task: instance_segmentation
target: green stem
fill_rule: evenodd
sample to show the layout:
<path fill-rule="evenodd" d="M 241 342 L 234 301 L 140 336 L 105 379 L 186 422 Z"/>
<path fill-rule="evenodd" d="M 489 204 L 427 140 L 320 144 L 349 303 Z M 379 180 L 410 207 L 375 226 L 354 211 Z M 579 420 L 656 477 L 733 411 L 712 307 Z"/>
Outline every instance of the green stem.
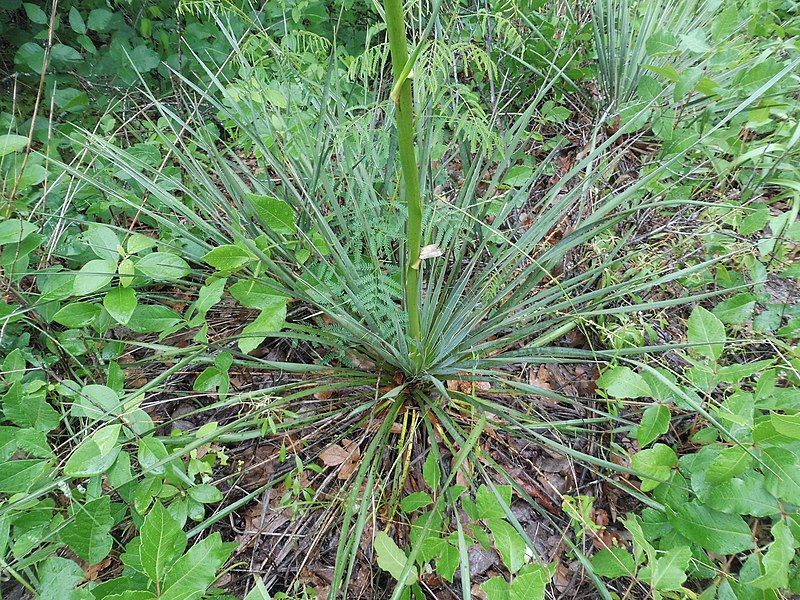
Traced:
<path fill-rule="evenodd" d="M 409 59 L 402 0 L 384 0 L 386 22 L 392 61 L 394 79 L 400 86 L 396 99 L 395 117 L 404 191 L 404 197 L 407 208 L 407 228 L 405 278 L 405 303 L 408 319 L 408 333 L 413 340 L 421 341 L 420 308 L 420 254 L 422 235 L 422 200 L 420 194 L 419 178 L 414 139 L 415 129 L 413 114 L 412 80 L 408 73 L 403 73 Z"/>

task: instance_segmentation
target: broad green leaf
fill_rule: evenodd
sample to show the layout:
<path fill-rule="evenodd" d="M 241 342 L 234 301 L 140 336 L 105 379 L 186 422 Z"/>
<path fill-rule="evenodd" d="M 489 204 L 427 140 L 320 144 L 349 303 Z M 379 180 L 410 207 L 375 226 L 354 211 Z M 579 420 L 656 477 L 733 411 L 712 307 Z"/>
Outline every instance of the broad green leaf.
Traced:
<path fill-rule="evenodd" d="M 41 7 L 35 4 L 34 3 L 23 3 L 26 15 L 31 22 L 41 25 L 46 25 L 48 22 L 47 14 L 43 11 Z"/>
<path fill-rule="evenodd" d="M 161 582 L 167 570 L 172 563 L 181 556 L 186 546 L 187 540 L 186 536 L 179 525 L 158 501 L 156 502 L 146 516 L 140 529 L 141 539 L 139 547 L 139 555 L 142 567 L 146 575 L 154 582 Z"/>
<path fill-rule="evenodd" d="M 52 458 L 54 454 L 47 441 L 47 437 L 44 432 L 31 428 L 20 429 L 16 437 L 16 441 L 19 449 L 27 453 L 30 457 L 43 458 Z"/>
<path fill-rule="evenodd" d="M 408 562 L 407 556 L 385 532 L 379 531 L 375 536 L 373 543 L 374 550 L 377 556 L 377 564 L 383 570 L 391 574 L 395 580 L 399 580 Z M 405 584 L 407 586 L 413 585 L 418 579 L 417 571 L 416 567 L 412 566 L 406 579 Z"/>
<path fill-rule="evenodd" d="M 713 360 L 719 359 L 723 351 L 726 335 L 724 326 L 718 318 L 706 309 L 698 306 L 693 311 L 688 320 L 688 342 L 693 345 L 694 351 Z"/>
<path fill-rule="evenodd" d="M 761 590 L 773 589 L 785 589 L 789 587 L 788 577 L 791 564 L 795 554 L 795 540 L 785 519 L 782 519 L 772 526 L 771 533 L 774 538 L 761 562 L 763 574 L 748 584 Z"/>
<path fill-rule="evenodd" d="M 70 8 L 68 19 L 70 26 L 76 33 L 81 34 L 85 34 L 87 29 L 84 20 L 76 8 L 74 6 Z"/>
<path fill-rule="evenodd" d="M 686 570 L 692 557 L 691 549 L 687 546 L 680 546 L 666 552 L 664 556 L 658 558 L 653 565 L 649 563 L 640 569 L 638 577 L 644 581 L 649 583 L 653 589 L 660 591 L 680 590 L 687 577 Z"/>
<path fill-rule="evenodd" d="M 108 291 L 103 300 L 103 305 L 113 319 L 123 325 L 127 324 L 136 309 L 137 303 L 137 298 L 136 293 L 132 288 L 118 287 Z"/>
<path fill-rule="evenodd" d="M 29 139 L 28 137 L 14 134 L 2 134 L 0 137 L 0 158 L 8 154 L 22 150 L 27 146 Z M 1 233 L 3 228 L 1 223 L 0 225 L 0 240 L 2 240 Z M 13 219 L 10 221 L 18 221 L 17 219 Z"/>
<path fill-rule="evenodd" d="M 30 392 L 27 388 L 17 381 L 3 397 L 2 405 L 5 418 L 20 427 L 34 429 L 46 433 L 58 427 L 60 420 L 60 414 L 47 402 L 44 390 Z"/>
<path fill-rule="evenodd" d="M 244 597 L 244 600 L 273 600 L 269 593 L 261 577 L 257 577 L 255 580 L 255 585 L 251 591 Z"/>
<path fill-rule="evenodd" d="M 766 490 L 764 476 L 754 471 L 750 471 L 742 476 L 732 479 L 726 483 L 711 486 L 704 501 L 708 507 L 722 512 L 762 517 L 774 515 L 780 512 L 780 506 L 776 498 Z"/>
<path fill-rule="evenodd" d="M 495 576 L 481 584 L 481 588 L 486 596 L 487 600 L 510 600 L 511 596 L 510 595 L 511 591 L 510 586 L 502 577 Z"/>
<path fill-rule="evenodd" d="M 693 501 L 668 512 L 668 519 L 670 523 L 678 532 L 689 540 L 714 553 L 724 555 L 734 554 L 752 549 L 755 544 L 749 527 L 742 517 L 713 510 L 697 502 Z"/>
<path fill-rule="evenodd" d="M 8 354 L 2 363 L 2 378 L 11 383 L 20 381 L 25 376 L 26 360 L 19 348 L 16 348 L 8 353 Z"/>
<path fill-rule="evenodd" d="M 278 233 L 286 235 L 292 234 L 295 230 L 295 219 L 293 211 L 290 205 L 283 201 L 270 196 L 260 196 L 250 195 L 250 198 L 253 203 L 256 213 L 261 224 Z"/>
<path fill-rule="evenodd" d="M 49 463 L 42 460 L 26 459 L 24 460 L 14 460 L 0 463 L 0 492 L 9 495 L 26 492 L 40 479 L 44 476 L 49 467 Z"/>
<path fill-rule="evenodd" d="M 204 317 L 209 310 L 215 305 L 221 301 L 227 279 L 221 278 L 213 281 L 201 287 L 198 293 L 198 297 L 191 309 L 196 312 L 199 317 Z"/>
<path fill-rule="evenodd" d="M 220 533 L 216 532 L 190 547 L 187 553 L 177 560 L 166 574 L 159 600 L 184 600 L 200 598 L 215 579 L 217 571 L 227 559 L 233 549 L 231 545 L 222 543 Z"/>
<path fill-rule="evenodd" d="M 133 232 L 128 238 L 126 244 L 126 249 L 128 254 L 136 254 L 142 251 L 153 247 L 157 245 L 158 241 L 148 236 Z"/>
<path fill-rule="evenodd" d="M 512 574 L 517 572 L 525 563 L 525 558 L 527 546 L 524 540 L 512 525 L 506 521 L 501 519 L 491 519 L 487 521 L 487 525 L 493 536 L 495 548 L 498 550 L 506 566 Z"/>
<path fill-rule="evenodd" d="M 92 420 L 108 420 L 119 414 L 122 410 L 122 404 L 116 392 L 112 389 L 104 385 L 90 384 L 82 387 L 80 391 L 76 396 L 70 412 L 73 416 L 82 417 L 86 417 Z"/>
<path fill-rule="evenodd" d="M 606 391 L 611 397 L 623 399 L 632 398 L 649 397 L 653 394 L 643 377 L 628 367 L 622 366 L 617 366 L 606 370 L 597 381 L 598 387 Z"/>
<path fill-rule="evenodd" d="M 109 496 L 102 496 L 84 505 L 77 507 L 74 517 L 65 525 L 60 534 L 62 540 L 79 556 L 90 565 L 97 564 L 107 556 L 111 550 L 113 543 L 113 539 L 109 533 L 114 523 L 111 513 Z"/>
<path fill-rule="evenodd" d="M 677 49 L 677 38 L 671 33 L 663 29 L 654 33 L 646 40 L 645 44 L 647 52 L 651 56 L 671 53 Z"/>
<path fill-rule="evenodd" d="M 633 455 L 631 461 L 631 467 L 642 480 L 641 491 L 650 491 L 654 489 L 664 481 L 668 480 L 672 469 L 677 463 L 677 456 L 671 448 L 663 444 L 655 444 L 652 448 L 640 451 Z"/>
<path fill-rule="evenodd" d="M 220 502 L 224 497 L 221 491 L 212 485 L 208 484 L 200 484 L 188 489 L 188 495 L 191 499 L 202 504 L 213 503 Z"/>
<path fill-rule="evenodd" d="M 117 264 L 114 260 L 97 259 L 88 262 L 80 269 L 75 278 L 73 292 L 75 295 L 82 296 L 91 294 L 104 287 L 112 281 L 117 269 Z"/>
<path fill-rule="evenodd" d="M 228 288 L 232 296 L 243 306 L 250 308 L 263 309 L 267 308 L 275 302 L 275 298 L 283 297 L 263 282 L 252 279 L 247 279 L 238 281 Z"/>
<path fill-rule="evenodd" d="M 751 320 L 756 301 L 756 296 L 751 293 L 740 293 L 732 297 L 721 302 L 715 306 L 712 312 L 722 323 L 733 324 L 741 324 Z"/>
<path fill-rule="evenodd" d="M 97 304 L 85 302 L 73 302 L 66 305 L 53 315 L 53 321 L 67 327 L 76 329 L 90 325 L 98 316 L 101 312 L 101 307 Z"/>
<path fill-rule="evenodd" d="M 113 20 L 114 13 L 107 9 L 103 8 L 98 8 L 92 10 L 89 14 L 87 25 L 88 29 L 99 32 L 105 32 Z"/>
<path fill-rule="evenodd" d="M 636 564 L 640 564 L 646 556 L 647 561 L 651 563 L 655 560 L 655 549 L 650 542 L 644 532 L 641 518 L 637 515 L 629 513 L 623 521 L 626 529 L 631 533 L 631 537 L 633 541 L 633 551 Z"/>
<path fill-rule="evenodd" d="M 64 474 L 69 477 L 89 477 L 101 474 L 111 467 L 120 451 L 117 441 L 121 430 L 121 424 L 106 425 L 99 429 L 81 443 L 67 461 L 64 467 Z"/>
<path fill-rule="evenodd" d="M 183 320 L 181 315 L 165 306 L 157 304 L 147 305 L 138 304 L 127 324 L 128 328 L 137 333 L 161 333 L 171 330 L 179 323 Z"/>
<path fill-rule="evenodd" d="M 86 577 L 82 568 L 72 560 L 56 556 L 49 556 L 38 569 L 39 591 L 39 600 L 63 600 L 70 597 L 70 592 L 75 589 L 76 585 Z"/>
<path fill-rule="evenodd" d="M 136 262 L 135 267 L 139 273 L 156 281 L 172 281 L 181 279 L 190 273 L 190 268 L 187 262 L 182 258 L 174 254 L 166 252 L 153 252 L 142 257 Z"/>
<path fill-rule="evenodd" d="M 99 258 L 104 260 L 117 261 L 119 256 L 118 249 L 119 243 L 119 239 L 115 231 L 110 227 L 100 224 L 92 224 L 82 235 L 83 240 L 89 245 L 95 255 Z"/>
<path fill-rule="evenodd" d="M 545 597 L 545 590 L 551 579 L 554 571 L 552 568 L 544 567 L 540 565 L 528 564 L 521 569 L 510 585 L 510 600 L 543 600 Z"/>
<path fill-rule="evenodd" d="M 432 491 L 436 492 L 441 482 L 441 471 L 439 463 L 434 452 L 429 451 L 423 464 L 422 474 L 425 482 Z"/>
<path fill-rule="evenodd" d="M 35 42 L 26 42 L 20 46 L 14 58 L 15 63 L 37 74 L 41 74 L 45 58 L 45 52 L 41 45 Z"/>
<path fill-rule="evenodd" d="M 408 495 L 401 500 L 400 507 L 403 512 L 410 513 L 420 509 L 431 504 L 433 501 L 428 493 L 422 491 L 418 491 Z"/>
<path fill-rule="evenodd" d="M 242 330 L 238 344 L 241 351 L 246 354 L 257 348 L 266 338 L 269 334 L 278 333 L 285 324 L 287 299 L 284 297 L 274 296 L 269 306 L 263 309 L 256 319 Z"/>
<path fill-rule="evenodd" d="M 711 49 L 706 40 L 706 35 L 704 31 L 700 29 L 695 29 L 685 34 L 680 34 L 681 47 L 695 53 L 701 54 L 710 51 Z"/>
<path fill-rule="evenodd" d="M 203 260 L 211 266 L 220 271 L 227 272 L 233 272 L 242 268 L 255 258 L 246 250 L 238 246 L 232 245 L 222 245 L 212 250 L 203 256 Z"/>
<path fill-rule="evenodd" d="M 0 223 L 0 246 L 13 243 L 19 243 L 28 237 L 29 235 L 38 230 L 37 226 L 31 223 L 17 219 L 6 219 Z M 0 135 L 0 146 L 2 143 L 2 138 Z"/>
<path fill-rule="evenodd" d="M 452 582 L 455 572 L 458 567 L 460 561 L 460 557 L 458 548 L 448 543 L 445 543 L 436 564 L 436 570 L 439 575 L 447 581 Z"/>
<path fill-rule="evenodd" d="M 493 518 L 506 519 L 506 511 L 493 492 L 487 485 L 483 484 L 478 489 L 475 496 L 476 516 L 479 519 L 489 519 Z M 509 509 L 511 505 L 512 491 L 511 486 L 505 485 L 495 486 L 499 494 L 503 504 Z"/>
<path fill-rule="evenodd" d="M 771 447 L 763 449 L 761 457 L 767 467 L 764 471 L 766 488 L 769 493 L 788 502 L 795 503 L 800 496 L 800 466 L 794 453 L 779 447 Z"/>
<path fill-rule="evenodd" d="M 626 550 L 620 547 L 612 547 L 601 550 L 592 556 L 591 562 L 594 572 L 598 575 L 612 579 L 625 576 L 629 577 L 635 575 L 636 571 L 636 567 L 633 556 Z"/>
<path fill-rule="evenodd" d="M 800 439 L 800 413 L 790 414 L 783 414 L 772 411 L 770 415 L 771 424 L 778 433 L 793 439 Z"/>
<path fill-rule="evenodd" d="M 137 456 L 141 469 L 148 474 L 164 474 L 165 470 L 165 465 L 161 464 L 169 455 L 164 443 L 151 435 L 143 438 L 139 440 Z"/>
<path fill-rule="evenodd" d="M 636 431 L 636 439 L 643 448 L 668 431 L 671 417 L 669 407 L 663 404 L 655 404 L 650 406 L 644 411 L 641 422 Z"/>
<path fill-rule="evenodd" d="M 732 446 L 721 451 L 712 461 L 706 473 L 706 477 L 707 481 L 713 484 L 717 484 L 727 482 L 732 478 L 741 474 L 750 467 L 752 461 L 752 457 L 746 449 L 740 446 Z"/>
<path fill-rule="evenodd" d="M 126 287 L 130 286 L 134 279 L 135 271 L 135 263 L 129 258 L 125 258 L 118 264 L 119 281 L 122 286 Z"/>

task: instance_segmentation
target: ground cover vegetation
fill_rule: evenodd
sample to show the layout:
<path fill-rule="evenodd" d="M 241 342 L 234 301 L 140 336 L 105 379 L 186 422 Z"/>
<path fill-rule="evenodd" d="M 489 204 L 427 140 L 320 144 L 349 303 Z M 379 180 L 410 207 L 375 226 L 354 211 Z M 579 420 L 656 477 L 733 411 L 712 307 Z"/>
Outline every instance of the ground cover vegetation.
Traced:
<path fill-rule="evenodd" d="M 307 0 L 153 0 L 0 0 L 2 95 L 0 99 L 0 285 L 0 561 L 2 597 L 89 600 L 240 598 L 478 598 L 504 600 L 555 598 L 776 599 L 800 595 L 800 303 L 798 299 L 800 228 L 800 16 L 792 0 L 425 1 Z"/>

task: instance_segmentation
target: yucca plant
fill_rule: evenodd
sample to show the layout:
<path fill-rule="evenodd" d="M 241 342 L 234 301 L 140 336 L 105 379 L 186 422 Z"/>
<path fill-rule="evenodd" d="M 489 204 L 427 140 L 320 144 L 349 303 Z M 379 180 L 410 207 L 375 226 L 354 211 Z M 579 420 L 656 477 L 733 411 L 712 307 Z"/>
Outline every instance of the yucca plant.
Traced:
<path fill-rule="evenodd" d="M 232 294 L 243 306 L 259 310 L 259 316 L 230 338 L 208 345 L 202 336 L 169 354 L 183 365 L 209 365 L 213 352 L 239 344 L 234 363 L 243 368 L 284 371 L 290 380 L 278 386 L 228 398 L 227 404 L 262 402 L 257 410 L 228 424 L 216 438 L 225 443 L 262 436 L 267 414 L 271 437 L 293 434 L 307 441 L 289 448 L 301 465 L 316 459 L 326 446 L 349 440 L 358 446 L 357 466 L 340 487 L 333 476 L 315 479 L 314 501 L 323 504 L 314 518 L 340 530 L 330 598 L 358 594 L 352 585 L 359 566 L 362 538 L 369 535 L 385 544 L 381 529 L 410 540 L 408 555 L 392 569 L 391 598 L 403 597 L 418 578 L 416 559 L 427 554 L 426 539 L 440 527 L 451 534 L 463 598 L 472 594 L 467 550 L 472 541 L 458 517 L 461 483 L 484 488 L 497 500 L 507 524 L 532 550 L 534 542 L 502 498 L 506 483 L 547 522 L 559 521 L 493 456 L 509 439 L 560 454 L 647 503 L 642 493 L 608 475 L 634 472 L 597 453 L 573 448 L 570 439 L 619 424 L 619 418 L 591 400 L 557 393 L 521 376 L 534 365 L 636 361 L 636 355 L 669 347 L 609 351 L 572 348 L 558 342 L 569 332 L 585 330 L 598 317 L 648 311 L 690 302 L 713 294 L 649 301 L 648 291 L 708 270 L 716 260 L 677 264 L 655 273 L 630 272 L 615 284 L 605 285 L 604 274 L 628 258 L 632 218 L 646 211 L 681 206 L 652 185 L 705 138 L 662 161 L 640 165 L 641 175 L 631 184 L 616 188 L 611 179 L 629 132 L 623 127 L 579 156 L 556 178 L 548 169 L 560 149 L 547 153 L 524 184 L 509 187 L 502 182 L 535 125 L 536 109 L 560 79 L 556 67 L 526 109 L 500 135 L 501 155 L 462 153 L 439 124 L 427 118 L 423 103 L 415 104 L 402 3 L 387 0 L 385 10 L 394 77 L 388 101 L 352 109 L 346 101 L 349 91 L 333 60 L 321 82 L 294 70 L 293 78 L 268 89 L 239 51 L 240 77 L 256 86 L 249 97 L 234 96 L 213 65 L 205 69 L 214 89 L 202 89 L 184 76 L 183 83 L 197 108 L 187 116 L 154 99 L 160 117 L 158 137 L 178 171 L 154 167 L 105 138 L 86 132 L 85 147 L 96 163 L 89 168 L 65 167 L 80 183 L 130 206 L 145 223 L 171 232 L 187 261 L 203 266 L 192 281 L 226 279 Z M 427 512 L 410 522 L 398 511 L 404 487 L 420 485 L 421 478 L 431 491 Z M 305 361 L 275 361 L 246 356 L 266 338 L 299 350 Z M 708 136 L 745 110 L 795 66 L 789 64 L 703 133 Z M 221 509 L 189 533 L 195 536 L 283 479 L 276 478 Z M 237 135 L 229 140 L 213 136 L 207 114 L 231 124 Z M 567 540 L 604 598 L 611 598 L 578 545 Z M 588 253 L 586 244 L 600 238 L 612 240 L 602 255 Z M 254 150 L 257 169 L 236 151 L 243 143 Z M 435 168 L 431 156 L 439 144 L 449 149 Z M 455 186 L 450 181 L 457 157 L 463 177 Z M 544 586 L 550 575 L 543 566 L 532 575 Z M 301 517 L 288 529 L 289 536 L 309 524 Z M 128 184 L 97 172 L 107 166 Z M 276 105 L 261 101 L 278 93 L 286 100 Z M 533 218 L 521 227 L 522 210 Z M 302 123 L 286 134 L 288 122 Z"/>

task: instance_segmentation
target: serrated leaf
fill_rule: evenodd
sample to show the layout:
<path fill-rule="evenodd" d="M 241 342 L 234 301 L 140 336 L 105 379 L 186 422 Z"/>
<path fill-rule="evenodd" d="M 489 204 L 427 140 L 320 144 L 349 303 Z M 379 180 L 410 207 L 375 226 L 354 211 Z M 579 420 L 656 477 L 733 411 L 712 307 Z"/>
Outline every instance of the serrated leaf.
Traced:
<path fill-rule="evenodd" d="M 408 562 L 407 556 L 385 532 L 380 531 L 375 535 L 373 546 L 376 553 L 378 566 L 383 570 L 391 574 L 395 580 L 399 580 Z M 405 585 L 410 586 L 417 582 L 418 576 L 416 566 L 411 566 Z"/>
<path fill-rule="evenodd" d="M 109 533 L 114 523 L 111 513 L 109 496 L 102 496 L 84 505 L 78 506 L 73 518 L 65 525 L 60 534 L 63 541 L 79 556 L 90 565 L 97 564 L 107 556 L 111 550 L 113 543 L 113 539 Z"/>
<path fill-rule="evenodd" d="M 663 404 L 656 404 L 650 406 L 644 411 L 641 422 L 636 431 L 636 439 L 643 448 L 668 431 L 671 417 L 669 407 Z"/>

